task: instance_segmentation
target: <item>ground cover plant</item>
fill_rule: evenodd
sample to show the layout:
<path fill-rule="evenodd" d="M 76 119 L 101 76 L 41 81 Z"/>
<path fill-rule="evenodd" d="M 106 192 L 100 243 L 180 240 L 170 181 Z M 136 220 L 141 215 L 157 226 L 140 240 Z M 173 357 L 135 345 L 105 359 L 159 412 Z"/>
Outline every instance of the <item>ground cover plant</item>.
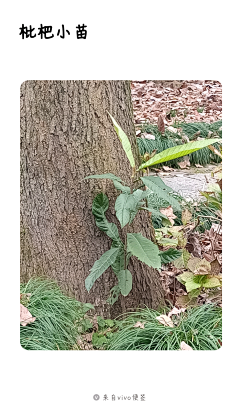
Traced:
<path fill-rule="evenodd" d="M 87 311 L 95 308 L 90 304 L 85 304 L 81 303 L 76 300 L 65 295 L 54 281 L 41 278 L 35 278 L 30 280 L 25 284 L 21 284 L 20 289 L 20 301 L 22 305 L 28 309 L 31 315 L 35 317 L 34 321 L 24 326 L 20 324 L 20 343 L 23 348 L 29 350 L 64 350 L 79 349 L 76 344 L 79 333 L 79 328 Z"/>
<path fill-rule="evenodd" d="M 215 350 L 220 348 L 222 343 L 222 309 L 211 304 L 207 304 L 199 307 L 191 308 L 184 312 L 168 317 L 166 309 L 164 316 L 161 311 L 152 310 L 148 308 L 126 315 L 119 327 L 119 331 L 113 335 L 107 348 L 110 350 L 180 350 L 182 342 L 189 346 L 192 350 Z M 171 312 L 169 308 L 168 314 Z"/>

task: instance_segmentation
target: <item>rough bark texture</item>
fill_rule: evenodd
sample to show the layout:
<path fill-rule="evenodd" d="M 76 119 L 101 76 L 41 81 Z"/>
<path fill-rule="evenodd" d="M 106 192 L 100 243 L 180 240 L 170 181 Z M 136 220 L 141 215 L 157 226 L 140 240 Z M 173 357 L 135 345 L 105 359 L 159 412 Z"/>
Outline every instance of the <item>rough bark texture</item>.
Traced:
<path fill-rule="evenodd" d="M 133 276 L 133 288 L 128 297 L 122 297 L 112 307 L 106 302 L 111 288 L 117 283 L 117 279 L 110 268 L 98 279 L 89 293 L 85 289 L 85 279 L 94 263 L 111 246 L 111 240 L 96 227 L 91 210 L 93 198 L 103 189 L 110 200 L 110 207 L 106 214 L 108 220 L 120 226 L 115 216 L 114 205 L 117 193 L 110 180 L 82 180 L 85 176 L 110 172 L 119 176 L 127 183 L 131 174 L 131 169 L 111 121 L 107 111 L 111 113 L 128 135 L 132 145 L 136 161 L 139 161 L 135 137 L 131 99 L 130 84 L 126 81 L 25 81 L 21 87 L 21 280 L 25 281 L 34 276 L 46 276 L 57 280 L 64 289 L 80 301 L 93 303 L 99 314 L 113 317 L 130 308 L 135 308 L 144 304 L 155 309 L 162 299 L 162 291 L 158 271 L 141 264 L 135 257 L 130 260 L 129 268 Z M 151 238 L 151 226 L 148 215 L 142 211 L 137 216 L 133 224 L 134 231 L 143 233 L 144 237 Z"/>

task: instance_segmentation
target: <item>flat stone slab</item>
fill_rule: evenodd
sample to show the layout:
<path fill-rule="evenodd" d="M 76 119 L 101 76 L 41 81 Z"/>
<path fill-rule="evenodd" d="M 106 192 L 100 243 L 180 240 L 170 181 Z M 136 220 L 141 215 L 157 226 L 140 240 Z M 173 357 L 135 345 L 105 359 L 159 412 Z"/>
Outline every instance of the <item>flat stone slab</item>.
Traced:
<path fill-rule="evenodd" d="M 199 192 L 207 189 L 208 183 L 212 183 L 216 181 L 211 175 L 212 170 L 217 167 L 214 165 L 209 165 L 203 168 L 198 168 L 192 167 L 188 169 L 179 170 L 175 170 L 171 172 L 167 173 L 162 172 L 157 174 L 166 184 L 166 185 L 170 187 L 184 198 L 189 201 L 197 201 L 201 199 L 204 199 Z M 150 174 L 156 174 L 156 173 L 150 171 Z"/>

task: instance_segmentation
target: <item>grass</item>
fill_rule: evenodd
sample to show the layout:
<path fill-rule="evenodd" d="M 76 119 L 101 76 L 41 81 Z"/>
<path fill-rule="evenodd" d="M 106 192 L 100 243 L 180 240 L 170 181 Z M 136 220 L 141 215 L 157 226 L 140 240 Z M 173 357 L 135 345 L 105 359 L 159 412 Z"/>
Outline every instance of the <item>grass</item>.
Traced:
<path fill-rule="evenodd" d="M 216 350 L 220 348 L 222 340 L 222 309 L 212 304 L 202 305 L 202 306 L 189 309 L 179 316 L 171 316 L 175 326 L 173 328 L 160 324 L 156 317 L 163 313 L 146 308 L 128 315 L 122 321 L 119 327 L 119 331 L 114 334 L 107 348 L 109 350 L 179 350 L 182 340 L 194 350 Z M 137 327 L 133 327 L 137 320 L 144 324 L 144 329 Z"/>
<path fill-rule="evenodd" d="M 79 321 L 83 316 L 83 304 L 63 294 L 57 284 L 53 281 L 40 278 L 30 279 L 27 284 L 21 284 L 20 289 L 20 293 L 31 293 L 28 303 L 23 295 L 22 304 L 26 306 L 32 315 L 37 319 L 32 323 L 25 326 L 20 326 L 20 343 L 23 348 L 29 350 L 60 350 L 79 349 L 76 344 L 76 340 L 79 335 L 78 329 Z"/>
<path fill-rule="evenodd" d="M 143 124 L 141 131 L 151 134 L 155 136 L 155 140 L 150 140 L 143 138 L 137 138 L 137 142 L 140 155 L 143 156 L 146 152 L 151 154 L 155 148 L 157 154 L 168 148 L 183 144 L 180 134 L 171 132 L 167 130 L 163 134 L 159 131 L 157 126 L 149 124 Z M 180 123 L 176 126 L 182 128 L 182 133 L 188 136 L 189 140 L 193 139 L 195 134 L 199 131 L 198 137 L 206 138 L 209 132 L 210 131 L 219 138 L 222 138 L 222 130 L 221 132 L 222 121 L 217 121 L 216 123 L 210 124 L 202 122 L 190 123 Z M 204 166 L 211 163 L 218 163 L 222 160 L 207 147 L 190 154 L 189 157 L 191 165 L 198 164 Z M 166 165 L 170 167 L 179 168 L 177 162 L 183 161 L 182 157 L 177 159 L 171 160 L 165 163 L 154 166 L 157 167 L 161 167 L 162 165 Z M 219 144 L 215 142 L 214 147 L 219 150 Z"/>
<path fill-rule="evenodd" d="M 199 217 L 199 223 L 197 227 L 196 226 L 196 231 L 203 232 L 210 229 L 213 222 L 217 224 L 221 223 L 222 221 L 216 213 L 216 208 L 210 203 L 206 204 L 206 199 L 199 199 L 195 207 L 191 201 L 190 202 L 185 199 L 179 194 L 175 191 L 172 195 L 179 203 L 183 211 L 186 207 L 192 214 L 192 221 L 196 221 Z M 156 194 L 152 194 L 148 196 L 147 202 L 149 207 L 158 210 L 169 206 L 168 202 L 160 198 Z M 174 210 L 174 214 L 178 217 L 173 221 L 175 221 L 174 225 L 182 225 L 181 215 L 182 217 L 182 211 L 178 211 Z M 152 216 L 153 227 L 156 229 L 162 227 L 161 219 Z"/>

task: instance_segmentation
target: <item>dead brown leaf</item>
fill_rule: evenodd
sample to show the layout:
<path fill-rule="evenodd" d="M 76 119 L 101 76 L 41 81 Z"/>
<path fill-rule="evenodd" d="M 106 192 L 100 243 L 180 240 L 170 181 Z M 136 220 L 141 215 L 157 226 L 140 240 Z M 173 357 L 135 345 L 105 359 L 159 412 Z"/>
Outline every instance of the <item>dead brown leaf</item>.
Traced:
<path fill-rule="evenodd" d="M 144 329 L 144 323 L 142 323 L 139 321 L 132 327 L 136 327 L 137 328 L 138 327 L 142 329 Z"/>
<path fill-rule="evenodd" d="M 166 315 L 161 315 L 155 318 L 162 324 L 169 327 L 174 327 L 174 325 L 171 319 Z"/>
<path fill-rule="evenodd" d="M 173 309 L 168 313 L 168 317 L 172 317 L 170 316 L 175 315 L 181 314 L 180 313 L 185 311 L 187 309 L 185 308 L 181 308 L 179 309 L 175 307 L 173 307 Z"/>
<path fill-rule="evenodd" d="M 172 225 L 174 224 L 174 219 L 177 218 L 175 214 L 174 216 L 173 209 L 171 206 L 166 207 L 168 208 L 161 208 L 159 209 L 162 214 L 167 216 L 169 219 Z"/>
<path fill-rule="evenodd" d="M 186 344 L 183 340 L 180 345 L 180 349 L 183 350 L 193 350 L 193 348 L 192 348 L 187 344 Z"/>
<path fill-rule="evenodd" d="M 170 167 L 166 166 L 162 166 L 163 170 L 167 172 L 173 171 L 174 169 Z"/>
<path fill-rule="evenodd" d="M 22 326 L 26 326 L 27 324 L 32 323 L 36 320 L 36 317 L 33 317 L 27 308 L 20 303 L 20 323 Z"/>
<path fill-rule="evenodd" d="M 185 225 L 190 222 L 190 221 L 192 217 L 192 213 L 187 209 L 186 209 L 182 211 L 182 217 L 181 217 L 183 225 Z"/>

